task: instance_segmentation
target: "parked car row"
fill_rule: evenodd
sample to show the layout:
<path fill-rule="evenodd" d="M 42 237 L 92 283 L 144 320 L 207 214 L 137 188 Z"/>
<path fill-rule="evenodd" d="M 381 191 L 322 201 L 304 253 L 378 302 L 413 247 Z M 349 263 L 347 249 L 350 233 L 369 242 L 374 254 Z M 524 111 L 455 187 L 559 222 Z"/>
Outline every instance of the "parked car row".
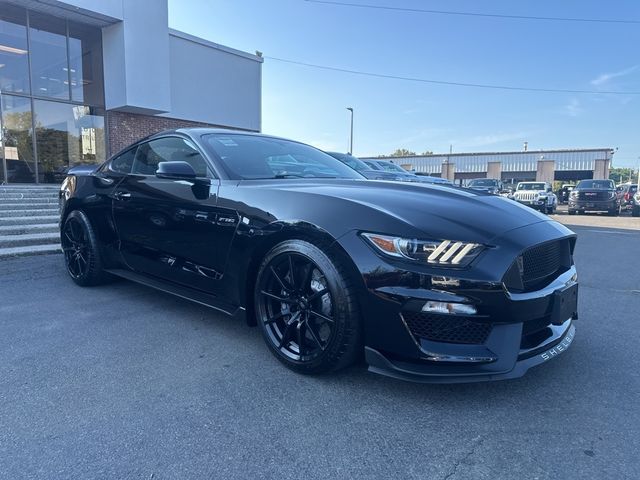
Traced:
<path fill-rule="evenodd" d="M 447 185 L 453 186 L 452 182 L 442 178 L 424 175 L 418 175 L 412 172 L 406 170 L 400 166 L 388 160 L 362 160 L 348 153 L 330 152 L 325 152 L 358 172 L 369 179 L 377 180 L 398 181 L 415 182 Z"/>

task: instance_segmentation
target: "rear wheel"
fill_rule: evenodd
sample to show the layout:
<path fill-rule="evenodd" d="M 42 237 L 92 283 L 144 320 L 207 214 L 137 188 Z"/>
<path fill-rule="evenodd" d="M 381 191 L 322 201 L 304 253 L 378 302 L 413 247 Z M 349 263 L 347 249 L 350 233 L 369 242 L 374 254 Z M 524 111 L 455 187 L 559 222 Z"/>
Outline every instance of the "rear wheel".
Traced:
<path fill-rule="evenodd" d="M 97 285 L 106 281 L 109 277 L 103 270 L 103 264 L 96 234 L 86 214 L 79 210 L 74 210 L 67 217 L 61 230 L 61 243 L 64 255 L 67 272 L 75 283 L 81 286 L 88 286 Z"/>
<path fill-rule="evenodd" d="M 268 253 L 260 266 L 254 293 L 257 321 L 267 345 L 273 354 L 289 368 L 301 373 L 312 374 L 323 373 L 345 367 L 354 361 L 361 351 L 360 338 L 360 316 L 356 302 L 354 289 L 345 271 L 337 260 L 329 256 L 314 244 L 300 240 L 289 240 L 279 244 Z"/>

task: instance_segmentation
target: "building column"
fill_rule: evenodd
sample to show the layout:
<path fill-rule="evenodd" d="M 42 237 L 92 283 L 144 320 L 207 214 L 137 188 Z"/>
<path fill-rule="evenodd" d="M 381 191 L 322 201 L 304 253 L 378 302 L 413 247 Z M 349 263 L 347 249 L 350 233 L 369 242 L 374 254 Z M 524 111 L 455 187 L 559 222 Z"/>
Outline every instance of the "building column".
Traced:
<path fill-rule="evenodd" d="M 455 180 L 455 164 L 451 163 L 443 163 L 442 165 L 441 178 L 446 179 L 452 182 L 456 181 Z"/>
<path fill-rule="evenodd" d="M 493 179 L 501 180 L 502 170 L 501 171 L 502 163 L 500 162 L 488 162 L 487 165 L 487 173 L 486 178 Z"/>
<path fill-rule="evenodd" d="M 553 185 L 555 174 L 555 160 L 539 160 L 537 164 L 536 181 L 541 182 L 548 182 Z"/>
<path fill-rule="evenodd" d="M 609 179 L 609 173 L 610 161 L 607 159 L 596 159 L 595 161 L 593 173 L 593 179 Z"/>

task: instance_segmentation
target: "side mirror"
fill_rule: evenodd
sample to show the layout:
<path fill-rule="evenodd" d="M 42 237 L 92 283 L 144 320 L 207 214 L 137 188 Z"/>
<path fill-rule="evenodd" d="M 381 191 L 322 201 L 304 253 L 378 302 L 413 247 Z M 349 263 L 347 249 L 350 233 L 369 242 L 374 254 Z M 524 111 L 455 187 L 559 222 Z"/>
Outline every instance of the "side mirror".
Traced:
<path fill-rule="evenodd" d="M 188 163 L 184 161 L 170 161 L 166 162 L 160 162 L 155 175 L 159 178 L 181 180 L 195 181 L 197 176 L 192 166 Z"/>

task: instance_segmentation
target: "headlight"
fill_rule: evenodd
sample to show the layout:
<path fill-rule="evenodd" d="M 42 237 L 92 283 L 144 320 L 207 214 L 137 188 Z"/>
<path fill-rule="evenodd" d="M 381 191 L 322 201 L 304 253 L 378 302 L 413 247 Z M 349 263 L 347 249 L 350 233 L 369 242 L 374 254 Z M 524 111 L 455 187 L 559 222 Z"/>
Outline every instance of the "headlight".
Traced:
<path fill-rule="evenodd" d="M 576 191 L 571 191 L 570 196 L 569 194 L 570 198 L 577 199 L 578 197 L 578 192 Z"/>
<path fill-rule="evenodd" d="M 393 257 L 407 259 L 435 265 L 446 265 L 460 267 L 468 265 L 482 250 L 483 246 L 478 244 L 447 240 L 426 240 L 410 239 L 370 233 L 363 233 L 362 236 L 377 250 L 383 254 Z"/>
<path fill-rule="evenodd" d="M 639 202 L 640 202 L 640 191 L 634 195 L 635 200 Z"/>
<path fill-rule="evenodd" d="M 613 199 L 616 198 L 617 195 L 616 192 L 610 192 L 609 195 L 609 199 Z"/>

